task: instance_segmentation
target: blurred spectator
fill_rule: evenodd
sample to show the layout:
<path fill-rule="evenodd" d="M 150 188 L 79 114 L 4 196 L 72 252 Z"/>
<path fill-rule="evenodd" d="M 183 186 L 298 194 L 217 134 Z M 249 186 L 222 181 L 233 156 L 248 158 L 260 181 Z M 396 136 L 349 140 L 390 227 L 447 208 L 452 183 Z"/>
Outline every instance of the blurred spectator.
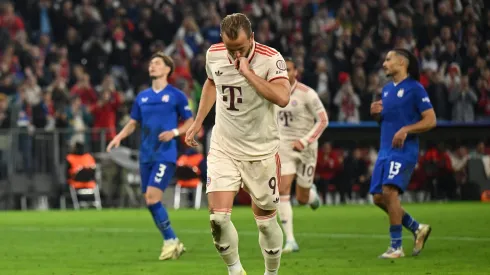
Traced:
<path fill-rule="evenodd" d="M 484 141 L 480 141 L 476 146 L 475 150 L 471 152 L 470 157 L 473 158 L 482 158 L 482 157 L 490 155 L 490 148 L 487 148 Z"/>
<path fill-rule="evenodd" d="M 475 105 L 478 100 L 477 96 L 473 90 L 469 85 L 469 81 L 468 76 L 465 75 L 461 77 L 461 81 L 460 85 L 454 86 L 450 92 L 449 99 L 453 105 L 452 120 L 462 122 L 471 122 L 475 120 Z"/>
<path fill-rule="evenodd" d="M 97 101 L 97 95 L 90 81 L 90 75 L 84 71 L 82 67 L 78 67 L 75 71 L 75 75 L 76 81 L 75 85 L 71 88 L 70 95 L 79 97 L 83 105 L 89 106 L 95 104 Z"/>
<path fill-rule="evenodd" d="M 359 148 L 355 148 L 344 161 L 344 168 L 343 173 L 345 176 L 346 183 L 345 186 L 346 192 L 350 192 L 351 189 L 357 192 L 361 200 L 366 200 L 369 191 L 370 181 L 369 183 L 368 165 L 366 161 L 362 158 L 361 149 Z"/>
<path fill-rule="evenodd" d="M 11 118 L 8 99 L 6 95 L 2 93 L 0 93 L 0 129 L 7 129 L 11 127 Z"/>
<path fill-rule="evenodd" d="M 17 16 L 15 13 L 13 4 L 9 2 L 5 2 L 0 5 L 0 28 L 5 28 L 9 32 L 10 36 L 13 40 L 16 36 L 19 31 L 23 31 L 25 27 L 24 22 L 21 17 Z"/>
<path fill-rule="evenodd" d="M 198 26 L 194 18 L 188 15 L 183 21 L 182 26 L 178 30 L 176 34 L 176 39 L 184 42 L 190 49 L 194 53 L 191 55 L 197 54 L 199 51 L 204 39 L 201 34 Z"/>
<path fill-rule="evenodd" d="M 480 96 L 478 102 L 478 116 L 479 120 L 489 120 L 490 118 L 490 69 L 487 68 L 483 73 L 479 80 L 478 79 L 477 87 L 478 93 Z"/>
<path fill-rule="evenodd" d="M 466 183 L 467 177 L 467 164 L 469 159 L 469 155 L 468 150 L 465 146 L 459 146 L 455 151 L 450 153 L 450 156 L 452 168 L 455 174 L 455 179 L 457 184 L 460 185 Z"/>
<path fill-rule="evenodd" d="M 427 175 L 428 187 L 432 199 L 442 199 L 446 198 L 455 199 L 456 185 L 452 174 L 453 170 L 450 156 L 446 151 L 443 144 L 439 144 L 436 146 L 432 146 L 427 151 L 424 156 L 423 166 Z"/>
<path fill-rule="evenodd" d="M 80 96 L 76 95 L 72 97 L 70 106 L 66 108 L 65 114 L 61 115 L 61 118 L 63 126 L 69 129 L 70 134 L 66 136 L 68 144 L 83 143 L 89 140 L 88 138 L 90 137 L 86 132 L 91 125 L 92 121 L 92 117 L 84 105 Z"/>
<path fill-rule="evenodd" d="M 93 127 L 97 129 L 92 140 L 97 143 L 101 141 L 101 134 L 97 130 L 106 129 L 105 137 L 106 141 L 110 141 L 115 137 L 116 133 L 116 118 L 117 112 L 122 103 L 121 95 L 116 91 L 114 83 L 112 78 L 110 75 L 106 75 L 101 86 L 101 91 L 100 96 L 96 104 L 93 105 L 89 108 L 94 120 Z M 102 149 L 97 147 L 99 150 Z"/>
<path fill-rule="evenodd" d="M 327 194 L 331 191 L 335 192 L 341 190 L 336 190 L 337 180 L 338 173 L 342 166 L 343 158 L 336 152 L 332 149 L 332 145 L 327 142 L 322 147 L 319 151 L 318 155 L 316 172 L 315 181 L 323 203 L 325 203 Z M 332 197 L 330 197 L 329 203 L 332 203 Z M 340 202 L 340 196 L 339 199 Z"/>
<path fill-rule="evenodd" d="M 339 74 L 339 82 L 341 86 L 334 99 L 334 103 L 338 108 L 338 120 L 344 122 L 356 123 L 360 122 L 360 118 L 358 109 L 360 106 L 361 102 L 358 95 L 354 91 L 354 89 L 350 80 L 350 76 L 346 73 L 343 72 Z"/>

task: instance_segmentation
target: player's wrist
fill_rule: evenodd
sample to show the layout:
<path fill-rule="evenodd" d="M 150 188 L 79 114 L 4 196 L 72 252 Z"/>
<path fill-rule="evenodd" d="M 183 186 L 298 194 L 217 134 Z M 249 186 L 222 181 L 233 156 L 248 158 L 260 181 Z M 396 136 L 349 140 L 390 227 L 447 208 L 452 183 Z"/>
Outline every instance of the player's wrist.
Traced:
<path fill-rule="evenodd" d="M 181 136 L 180 135 L 180 133 L 178 129 L 176 128 L 172 130 L 173 133 L 175 137 Z"/>
<path fill-rule="evenodd" d="M 253 70 L 248 69 L 248 70 L 243 71 L 242 75 L 246 78 L 247 78 L 247 79 L 253 75 L 254 75 L 254 74 Z"/>
<path fill-rule="evenodd" d="M 299 139 L 299 141 L 303 146 L 304 148 L 308 146 L 308 142 L 307 141 L 303 139 Z"/>

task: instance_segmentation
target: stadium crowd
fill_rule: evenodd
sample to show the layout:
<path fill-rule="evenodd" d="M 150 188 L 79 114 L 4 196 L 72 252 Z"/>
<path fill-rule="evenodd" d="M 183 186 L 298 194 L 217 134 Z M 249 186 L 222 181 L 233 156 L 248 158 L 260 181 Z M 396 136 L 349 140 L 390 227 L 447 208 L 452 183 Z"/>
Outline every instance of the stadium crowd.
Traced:
<path fill-rule="evenodd" d="M 381 88 L 386 79 L 381 65 L 388 50 L 394 47 L 408 48 L 418 56 L 423 70 L 421 80 L 429 94 L 439 120 L 470 122 L 490 119 L 490 10 L 484 9 L 485 2 L 481 0 L 402 0 L 398 1 L 378 0 L 309 1 L 285 0 L 280 1 L 250 0 L 195 1 L 191 0 L 17 0 L 0 2 L 0 129 L 19 128 L 32 132 L 36 129 L 65 129 L 71 132 L 65 143 L 83 142 L 96 144 L 101 135 L 75 134 L 91 128 L 108 129 L 105 139 L 110 140 L 127 120 L 132 101 L 136 94 L 150 83 L 147 71 L 149 57 L 156 51 L 162 51 L 174 59 L 176 67 L 170 82 L 187 94 L 194 112 L 198 103 L 201 87 L 206 78 L 205 57 L 209 46 L 220 41 L 220 20 L 224 15 L 235 12 L 243 12 L 252 19 L 256 41 L 274 47 L 285 56 L 292 56 L 298 63 L 301 81 L 317 91 L 327 110 L 331 121 L 358 123 L 369 120 L 369 105 L 381 92 Z M 372 159 L 364 164 L 351 165 L 363 182 L 369 177 L 369 170 L 374 152 L 362 154 Z M 328 165 L 320 158 L 318 180 L 330 181 Z M 446 158 L 466 158 L 465 147 L 456 151 Z M 355 163 L 360 157 L 355 149 L 346 160 Z M 215 120 L 211 114 L 204 123 L 209 130 Z M 454 160 L 447 167 L 453 173 L 458 171 Z M 429 159 L 429 149 L 422 159 Z"/>

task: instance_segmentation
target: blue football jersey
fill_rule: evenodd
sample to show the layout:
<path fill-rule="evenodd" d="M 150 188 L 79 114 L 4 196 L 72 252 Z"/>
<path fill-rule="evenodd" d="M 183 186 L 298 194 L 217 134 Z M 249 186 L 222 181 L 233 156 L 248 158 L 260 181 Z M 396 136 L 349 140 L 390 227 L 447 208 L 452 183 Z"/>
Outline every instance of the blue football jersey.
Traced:
<path fill-rule="evenodd" d="M 419 148 L 418 136 L 414 134 L 408 135 L 402 148 L 392 148 L 392 142 L 393 138 L 397 131 L 401 129 L 402 127 L 416 123 L 421 120 L 421 113 L 432 108 L 430 100 L 427 93 L 422 85 L 417 81 L 409 77 L 395 85 L 392 81 L 385 85 L 382 90 L 382 98 L 383 110 L 381 113 L 381 134 L 380 149 L 378 157 L 381 159 L 395 156 L 406 160 L 416 162 L 418 158 Z"/>
<path fill-rule="evenodd" d="M 168 142 L 161 142 L 158 138 L 159 134 L 165 131 L 169 131 L 178 127 L 179 119 L 186 120 L 192 117 L 192 113 L 190 109 L 186 95 L 175 87 L 168 85 L 162 90 L 156 93 L 152 88 L 141 91 L 137 96 L 133 104 L 130 117 L 139 122 L 141 129 L 140 163 L 159 162 L 167 162 L 176 163 L 177 157 L 177 140 L 174 139 Z"/>

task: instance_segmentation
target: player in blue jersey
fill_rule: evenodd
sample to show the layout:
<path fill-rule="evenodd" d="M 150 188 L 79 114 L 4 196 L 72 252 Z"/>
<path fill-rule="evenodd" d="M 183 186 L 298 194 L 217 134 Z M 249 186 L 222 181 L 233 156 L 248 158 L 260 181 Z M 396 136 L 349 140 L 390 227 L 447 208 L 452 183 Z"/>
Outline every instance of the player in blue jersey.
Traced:
<path fill-rule="evenodd" d="M 370 189 L 370 193 L 374 195 L 374 203 L 388 214 L 390 222 L 390 228 L 391 244 L 388 250 L 379 257 L 382 258 L 399 258 L 404 256 L 402 245 L 402 225 L 414 234 L 415 242 L 412 255 L 416 256 L 421 252 L 431 232 L 431 227 L 417 222 L 401 207 L 399 196 L 407 187 L 418 158 L 419 150 L 419 143 L 417 134 L 428 131 L 436 126 L 436 117 L 427 93 L 419 81 L 419 69 L 417 57 L 405 49 L 394 49 L 388 53 L 383 65 L 386 74 L 394 80 L 385 85 L 382 90 L 381 100 L 373 102 L 371 106 L 371 113 L 381 126 L 380 151 L 373 171 Z"/>
<path fill-rule="evenodd" d="M 185 133 L 193 122 L 192 113 L 188 105 L 188 101 L 185 94 L 167 82 L 167 78 L 173 73 L 174 64 L 171 58 L 161 53 L 157 53 L 152 56 L 149 66 L 149 74 L 152 80 L 152 87 L 139 93 L 134 101 L 130 116 L 130 120 L 117 136 L 108 144 L 107 151 L 119 146 L 122 140 L 133 133 L 137 125 L 141 126 L 140 166 L 141 186 L 148 208 L 154 220 L 164 239 L 160 260 L 177 259 L 186 250 L 177 237 L 171 226 L 167 211 L 161 202 L 163 193 L 174 174 L 177 157 L 177 138 L 181 133 Z M 185 121 L 182 126 L 178 127 L 179 118 Z"/>

